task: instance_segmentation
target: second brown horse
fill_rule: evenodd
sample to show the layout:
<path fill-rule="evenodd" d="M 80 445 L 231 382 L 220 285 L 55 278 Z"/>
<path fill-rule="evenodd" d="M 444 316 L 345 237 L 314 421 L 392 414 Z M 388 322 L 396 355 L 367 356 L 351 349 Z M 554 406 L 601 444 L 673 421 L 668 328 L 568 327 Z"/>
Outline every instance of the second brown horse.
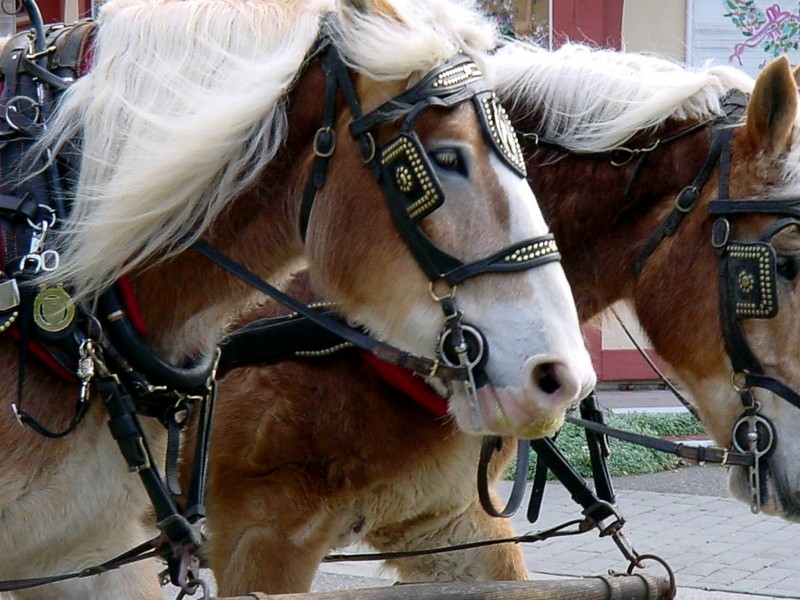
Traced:
<path fill-rule="evenodd" d="M 738 71 L 722 68 L 692 71 L 655 58 L 567 47 L 554 54 L 516 44 L 498 52 L 490 66 L 516 127 L 527 135 L 528 178 L 558 240 L 583 322 L 618 300 L 631 301 L 656 350 L 669 362 L 697 401 L 704 422 L 719 444 L 729 446 L 731 426 L 742 409 L 733 390 L 718 312 L 717 266 L 706 203 L 717 195 L 716 165 L 695 207 L 675 234 L 657 245 L 637 278 L 635 264 L 654 232 L 672 210 L 676 195 L 696 177 L 708 154 L 714 123 L 724 118 L 723 95 L 732 88 L 752 94 L 745 117 L 734 128 L 729 186 L 733 198 L 787 197 L 800 186 L 796 83 L 785 59 L 768 66 L 755 84 Z M 480 439 L 459 433 L 448 418 L 437 419 L 380 380 L 356 353 L 343 353 L 326 359 L 289 361 L 275 366 L 243 368 L 229 374 L 222 384 L 210 475 L 208 556 L 223 593 L 306 591 L 322 558 L 331 549 L 361 539 L 379 550 L 408 550 L 510 535 L 508 523 L 483 514 L 477 503 L 474 480 Z M 394 561 L 403 581 L 525 578 L 526 571 L 517 546 L 505 545 L 486 549 Z M 798 292 L 788 270 L 779 282 L 781 309 L 774 321 L 746 321 L 743 326 L 754 349 L 787 384 L 797 386 Z M 763 492 L 765 510 L 789 516 L 800 512 L 800 476 L 790 469 L 791 435 L 779 437 L 779 449 L 771 460 L 771 477 Z M 763 405 L 787 432 L 800 424 L 800 412 L 764 392 Z M 796 227 L 772 240 L 784 263 L 792 265 L 800 247 Z M 755 239 L 771 217 L 741 215 L 733 223 L 740 238 Z M 273 307 L 249 315 L 245 320 L 279 311 Z M 734 471 L 734 492 L 741 483 Z"/>

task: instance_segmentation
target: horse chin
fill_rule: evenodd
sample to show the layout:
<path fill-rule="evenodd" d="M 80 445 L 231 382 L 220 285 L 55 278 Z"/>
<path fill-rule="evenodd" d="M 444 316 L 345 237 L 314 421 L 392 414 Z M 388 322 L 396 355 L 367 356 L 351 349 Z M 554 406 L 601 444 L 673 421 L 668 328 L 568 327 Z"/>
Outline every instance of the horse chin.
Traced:
<path fill-rule="evenodd" d="M 770 516 L 777 516 L 794 523 L 800 522 L 800 489 L 792 489 L 787 480 L 778 470 L 777 477 L 775 473 L 776 468 L 773 462 L 769 461 L 766 467 L 761 470 L 763 479 L 761 493 L 761 512 Z M 745 503 L 751 504 L 751 496 L 748 472 L 746 467 L 735 466 L 730 469 L 729 484 L 730 491 L 735 498 Z"/>
<path fill-rule="evenodd" d="M 478 390 L 477 402 L 481 423 L 479 427 L 467 401 L 462 394 L 453 394 L 450 398 L 451 410 L 460 429 L 468 433 L 479 435 L 486 434 L 512 435 L 528 439 L 537 439 L 554 434 L 564 424 L 565 412 L 563 407 L 544 407 L 532 406 L 526 399 L 523 391 L 509 388 L 497 388 L 487 385 Z"/>

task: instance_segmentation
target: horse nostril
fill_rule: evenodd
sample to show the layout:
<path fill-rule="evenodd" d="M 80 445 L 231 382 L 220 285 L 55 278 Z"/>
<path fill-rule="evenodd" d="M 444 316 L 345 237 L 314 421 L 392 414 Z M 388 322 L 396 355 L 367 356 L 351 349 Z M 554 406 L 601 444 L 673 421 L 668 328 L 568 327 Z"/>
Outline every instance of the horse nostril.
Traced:
<path fill-rule="evenodd" d="M 561 389 L 562 383 L 559 377 L 556 363 L 551 363 L 547 362 L 535 366 L 532 373 L 533 379 L 536 385 L 543 391 L 548 394 L 553 394 Z"/>
<path fill-rule="evenodd" d="M 576 400 L 581 390 L 581 381 L 578 377 L 576 367 L 566 360 L 563 361 L 551 356 L 541 356 L 530 360 L 526 363 L 524 380 L 526 388 L 526 399 L 539 407 L 560 408 L 565 408 Z"/>

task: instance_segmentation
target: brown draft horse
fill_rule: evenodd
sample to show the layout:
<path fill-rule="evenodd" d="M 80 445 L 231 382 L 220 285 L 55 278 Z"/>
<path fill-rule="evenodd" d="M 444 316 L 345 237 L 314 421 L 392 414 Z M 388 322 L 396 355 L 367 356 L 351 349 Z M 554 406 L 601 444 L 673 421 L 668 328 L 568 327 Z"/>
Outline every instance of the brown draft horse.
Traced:
<path fill-rule="evenodd" d="M 705 424 L 721 445 L 730 446 L 730 429 L 742 410 L 730 383 L 730 369 L 720 328 L 716 269 L 719 260 L 711 244 L 711 224 L 706 205 L 717 193 L 716 169 L 703 188 L 700 200 L 673 237 L 661 242 L 637 278 L 633 268 L 642 249 L 674 205 L 676 195 L 694 179 L 707 157 L 713 122 L 724 112 L 719 100 L 730 88 L 752 93 L 745 119 L 734 128 L 730 197 L 789 197 L 800 188 L 800 148 L 796 115 L 797 89 L 785 60 L 768 66 L 756 82 L 727 66 L 695 71 L 652 57 L 567 46 L 553 53 L 514 43 L 494 54 L 489 67 L 517 129 L 527 133 L 528 178 L 559 241 L 583 322 L 622 298 L 632 302 L 657 351 L 668 360 L 696 399 Z M 508 523 L 481 512 L 474 483 L 480 440 L 463 435 L 446 419 L 435 418 L 381 380 L 354 352 L 235 370 L 223 380 L 212 462 L 209 517 L 212 533 L 208 556 L 223 593 L 301 591 L 307 589 L 323 556 L 331 549 L 361 539 L 380 551 L 406 551 L 510 535 Z M 390 562 L 402 581 L 525 578 L 526 572 L 518 547 L 509 545 Z M 767 367 L 796 388 L 796 292 L 787 268 L 779 289 L 781 309 L 772 321 L 745 321 L 748 340 Z M 775 475 L 763 508 L 791 518 L 798 512 L 797 437 L 799 410 L 766 395 L 762 402 L 778 428 L 778 446 L 772 458 Z M 800 243 L 794 229 L 773 240 L 784 264 L 795 264 Z M 765 217 L 736 216 L 736 236 L 751 240 L 760 236 Z M 734 494 L 748 499 L 738 469 L 732 470 Z M 280 312 L 270 305 L 245 316 L 243 322 Z"/>
<path fill-rule="evenodd" d="M 384 169 L 397 156 L 382 149 L 404 128 L 403 151 L 431 157 L 429 171 L 415 171 L 431 194 L 414 210 L 435 212 L 417 228 L 398 217 L 412 236 L 423 230 L 428 247 L 469 263 L 511 246 L 513 252 L 496 255 L 511 267 L 530 264 L 522 239 L 546 235 L 546 225 L 508 145 L 486 123 L 506 128 L 503 112 L 485 95 L 486 104 L 464 95 L 448 109 L 418 110 L 407 121 L 374 109 L 408 88 L 416 93 L 436 83 L 443 98 L 454 89 L 450 76 L 482 90 L 478 69 L 466 59 L 492 44 L 493 31 L 469 9 L 402 0 L 366 2 L 256 2 L 237 0 L 117 0 L 104 5 L 93 50 L 93 69 L 66 91 L 39 147 L 57 150 L 80 133 L 82 157 L 69 220 L 56 228 L 57 269 L 40 274 L 34 283 L 66 283 L 89 315 L 99 294 L 125 272 L 129 276 L 148 329 L 144 339 L 158 356 L 177 368 L 212 354 L 230 316 L 252 302 L 253 291 L 187 248 L 199 237 L 258 275 L 278 283 L 305 257 L 319 292 L 339 302 L 343 314 L 378 337 L 432 361 L 444 318 L 432 296 L 456 301 L 466 320 L 483 332 L 489 353 L 484 384 L 474 396 L 463 382 L 441 383 L 436 370 L 431 383 L 450 396 L 450 410 L 465 431 L 543 434 L 558 426 L 566 409 L 595 381 L 564 274 L 557 262 L 511 274 L 491 273 L 448 290 L 432 286 L 393 222 L 377 181 L 370 175 L 346 126 L 354 119 L 343 101 L 327 116 L 322 105 L 326 77 L 311 50 L 323 32 L 351 68 L 340 71 L 355 78 L 354 94 L 367 116 L 379 115 L 368 127 Z M 10 410 L 0 412 L 3 459 L 0 469 L 0 580 L 74 572 L 101 562 L 152 537 L 139 520 L 149 505 L 137 475 L 130 473 L 105 425 L 108 414 L 96 398 L 74 432 L 59 440 L 44 439 L 16 422 Z M 18 593 L 15 597 L 45 599 L 152 599 L 162 597 L 152 563 L 139 563 L 117 571 Z M 54 430 L 69 424 L 79 386 L 58 381 L 41 365 L 30 359 L 24 386 L 24 411 Z M 317 155 L 332 152 L 315 133 L 329 117 L 338 133 L 325 180 L 307 217 L 305 244 L 299 230 L 300 196 Z M 16 382 L 18 348 L 4 335 L 2 378 Z M 413 165 L 395 172 L 395 193 L 414 190 Z M 151 419 L 143 424 L 154 451 L 166 442 L 161 426 Z M 6 405 L 16 400 L 13 383 L 3 389 Z M 423 74 L 442 65 L 441 72 L 426 80 Z M 408 108 L 424 109 L 425 95 Z M 445 67 L 455 54 L 458 70 Z"/>
<path fill-rule="evenodd" d="M 800 445 L 796 434 L 800 426 L 797 311 L 799 302 L 796 263 L 800 249 L 800 117 L 798 113 L 798 70 L 792 71 L 785 57 L 768 64 L 754 82 L 726 66 L 691 72 L 658 59 L 573 48 L 551 55 L 513 45 L 496 55 L 497 86 L 505 100 L 513 103 L 514 125 L 528 136 L 529 178 L 564 253 L 564 263 L 583 322 L 618 300 L 629 301 L 653 345 L 691 394 L 703 423 L 720 447 L 762 451 L 757 482 L 747 467 L 730 467 L 731 494 L 757 509 L 792 520 L 800 520 Z M 717 161 L 709 159 L 713 140 L 721 140 L 720 134 L 731 134 Z M 723 101 L 723 95 L 733 88 L 751 94 L 749 99 Z M 569 81 L 581 81 L 580 93 L 562 94 Z M 672 235 L 659 235 L 665 224 L 674 225 Z M 700 177 L 705 163 L 709 167 L 705 183 Z"/>

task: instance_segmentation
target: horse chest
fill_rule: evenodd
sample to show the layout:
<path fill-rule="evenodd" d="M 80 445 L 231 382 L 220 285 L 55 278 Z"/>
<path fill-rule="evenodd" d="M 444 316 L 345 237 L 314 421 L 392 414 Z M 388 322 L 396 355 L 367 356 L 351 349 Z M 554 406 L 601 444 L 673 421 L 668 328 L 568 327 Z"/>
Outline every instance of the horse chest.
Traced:
<path fill-rule="evenodd" d="M 87 414 L 86 425 L 63 440 L 44 440 L 45 446 L 37 448 L 35 453 L 27 455 L 28 468 L 19 468 L 26 457 L 20 452 L 16 453 L 17 463 L 4 462 L 0 477 L 0 551 L 0 578 L 24 577 L 29 569 L 37 568 L 33 574 L 38 574 L 43 564 L 63 570 L 63 548 L 51 542 L 60 539 L 79 539 L 93 548 L 115 543 L 112 533 L 126 527 L 126 521 L 139 521 L 149 501 L 136 475 L 128 472 L 113 440 L 107 430 L 99 427 L 107 417 L 99 407 Z M 161 435 L 151 435 L 157 447 L 162 444 Z M 29 438 L 32 433 L 17 426 L 17 430 Z M 48 446 L 59 448 L 48 457 Z M 85 558 L 91 561 L 91 553 Z"/>

